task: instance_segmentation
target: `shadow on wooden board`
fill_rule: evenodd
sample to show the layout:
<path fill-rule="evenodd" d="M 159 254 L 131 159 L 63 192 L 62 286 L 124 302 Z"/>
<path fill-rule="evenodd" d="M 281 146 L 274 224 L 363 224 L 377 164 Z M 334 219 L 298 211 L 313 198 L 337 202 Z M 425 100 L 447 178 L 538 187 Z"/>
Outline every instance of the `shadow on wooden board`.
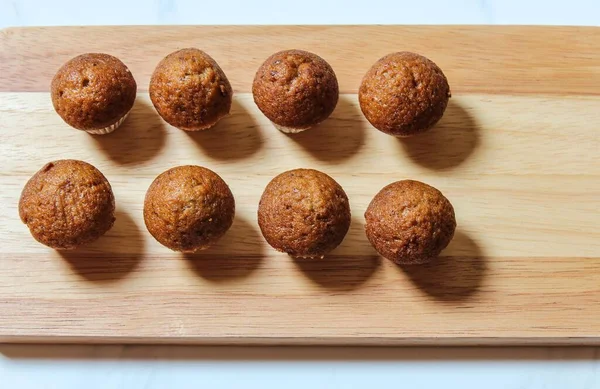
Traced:
<path fill-rule="evenodd" d="M 365 131 L 377 131 L 372 128 L 368 128 L 369 124 L 365 121 L 357 103 L 353 101 L 358 98 L 354 95 L 340 95 L 338 103 L 334 111 L 330 117 L 314 127 L 300 133 L 287 135 L 294 141 L 310 154 L 317 159 L 332 164 L 337 164 L 342 163 L 359 152 L 365 142 Z"/>
<path fill-rule="evenodd" d="M 231 227 L 220 240 L 212 246 L 205 250 L 194 253 L 185 253 L 181 256 L 187 261 L 189 268 L 195 272 L 199 277 L 212 282 L 219 283 L 247 277 L 260 266 L 267 248 L 259 231 L 248 221 L 236 216 Z"/>
<path fill-rule="evenodd" d="M 459 228 L 455 233 L 454 237 L 450 244 L 459 251 L 467 254 L 463 256 L 441 256 L 432 262 L 424 265 L 401 265 L 401 269 L 408 275 L 412 282 L 424 292 L 440 301 L 460 301 L 467 300 L 478 291 L 484 279 L 487 267 L 484 254 L 476 241 Z"/>
<path fill-rule="evenodd" d="M 186 131 L 186 135 L 208 156 L 214 159 L 221 160 L 235 160 L 247 158 L 258 152 L 262 147 L 264 140 L 260 131 L 257 123 L 250 113 L 244 106 L 240 104 L 234 96 L 231 108 L 230 114 L 224 117 L 211 128 L 207 130 L 195 131 Z"/>
<path fill-rule="evenodd" d="M 365 243 L 348 238 L 351 236 L 359 236 L 366 241 L 364 234 L 364 219 L 355 217 L 352 220 L 349 231 L 341 244 L 328 255 L 321 259 L 290 258 L 306 277 L 322 288 L 337 291 L 350 291 L 359 287 L 369 279 L 377 270 L 381 263 L 381 259 L 373 248 L 369 246 L 365 251 Z M 349 255 L 339 254 L 344 248 L 346 253 L 353 253 Z"/>
<path fill-rule="evenodd" d="M 112 228 L 103 236 L 96 241 L 79 249 L 71 250 L 58 250 L 57 253 L 69 264 L 73 271 L 87 281 L 99 283 L 108 283 L 117 281 L 125 277 L 136 269 L 144 255 L 144 240 L 140 228 L 127 213 L 117 210 L 115 214 L 115 222 Z M 112 250 L 120 245 L 126 245 L 127 252 L 112 253 Z"/>
<path fill-rule="evenodd" d="M 122 165 L 135 165 L 143 163 L 150 160 L 158 154 L 164 146 L 166 142 L 166 124 L 158 114 L 152 105 L 138 98 L 135 103 L 128 117 L 119 128 L 110 134 L 102 135 L 91 135 L 100 150 L 116 163 Z"/>
<path fill-rule="evenodd" d="M 480 127 L 473 115 L 464 107 L 451 98 L 443 117 L 437 125 L 425 133 L 405 138 L 398 138 L 398 142 L 403 150 L 412 160 L 420 165 L 433 170 L 447 170 L 458 166 L 468 160 L 480 145 Z"/>

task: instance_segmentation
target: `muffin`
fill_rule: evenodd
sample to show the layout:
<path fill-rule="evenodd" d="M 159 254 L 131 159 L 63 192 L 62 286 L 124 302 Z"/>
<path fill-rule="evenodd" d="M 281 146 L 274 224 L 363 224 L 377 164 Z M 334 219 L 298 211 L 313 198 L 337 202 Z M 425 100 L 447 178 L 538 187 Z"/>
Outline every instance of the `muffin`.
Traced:
<path fill-rule="evenodd" d="M 106 134 L 112 132 L 122 124 L 132 108 L 136 97 L 137 85 L 130 71 L 119 59 L 107 54 L 90 53 L 78 56 L 65 63 L 58 71 L 51 82 L 51 95 L 54 108 L 59 115 L 66 123 L 75 128 L 93 134 Z"/>
<path fill-rule="evenodd" d="M 38 242 L 55 249 L 73 249 L 96 240 L 110 229 L 114 222 L 115 201 L 110 184 L 101 172 L 93 166 L 85 162 L 76 160 L 60 160 L 48 163 L 27 182 L 22 192 L 19 203 L 19 214 L 22 221 L 29 229 L 31 234 Z"/>
<path fill-rule="evenodd" d="M 269 244 L 277 250 L 298 258 L 321 258 L 340 244 L 348 231 L 351 220 L 350 208 L 347 195 L 339 184 L 326 174 L 312 169 L 295 169 L 283 173 L 274 178 L 267 186 L 260 200 L 258 211 L 258 223 L 264 237 Z"/>
<path fill-rule="evenodd" d="M 382 256 L 399 264 L 420 264 L 428 262 L 437 257 L 443 249 L 447 247 L 453 236 L 456 226 L 454 210 L 447 198 L 438 190 L 422 182 L 410 180 L 404 180 L 387 185 L 372 200 L 365 213 L 366 225 L 366 235 L 372 245 Z"/>
<path fill-rule="evenodd" d="M 255 103 L 267 118 L 281 131 L 287 133 L 295 133 L 303 131 L 321 122 L 330 116 L 337 104 L 339 93 L 337 78 L 331 66 L 322 58 L 312 53 L 299 50 L 286 50 L 274 54 L 267 59 L 258 70 L 254 78 L 252 91 Z"/>
<path fill-rule="evenodd" d="M 400 52 L 390 54 L 382 58 L 371 67 L 364 77 L 359 89 L 359 101 L 362 112 L 367 119 L 374 127 L 383 132 L 398 137 L 405 137 L 424 132 L 431 128 L 440 120 L 443 115 L 451 95 L 447 79 L 439 67 L 432 61 L 418 54 L 407 52 Z"/>
<path fill-rule="evenodd" d="M 147 191 L 144 204 L 144 218 L 147 229 L 158 242 L 174 251 L 193 252 L 206 249 L 220 239 L 232 225 L 235 212 L 235 204 L 233 195 L 229 188 L 222 178 L 211 170 L 198 166 L 179 166 L 168 170 L 159 175 L 153 182 Z"/>
<path fill-rule="evenodd" d="M 167 56 L 158 64 L 151 77 L 149 88 L 150 98 L 155 108 L 163 119 L 173 126 L 186 131 L 195 131 L 208 129 L 217 123 L 220 119 L 229 114 L 232 102 L 233 90 L 225 74 L 213 58 L 204 52 L 194 48 L 187 48 L 172 53 Z"/>

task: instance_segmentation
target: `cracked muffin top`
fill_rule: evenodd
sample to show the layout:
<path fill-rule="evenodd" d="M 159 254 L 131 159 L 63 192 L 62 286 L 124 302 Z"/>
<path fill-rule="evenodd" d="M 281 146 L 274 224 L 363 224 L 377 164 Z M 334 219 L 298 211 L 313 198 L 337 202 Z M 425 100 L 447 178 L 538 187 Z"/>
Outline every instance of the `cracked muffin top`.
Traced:
<path fill-rule="evenodd" d="M 136 96 L 137 85 L 129 69 L 117 58 L 107 54 L 95 53 L 90 53 L 78 56 L 68 61 L 58 71 L 51 82 L 51 96 L 54 108 L 61 118 L 72 127 L 82 130 L 93 130 L 106 128 L 116 123 L 132 109 Z"/>
<path fill-rule="evenodd" d="M 367 238 L 375 249 L 383 256 L 399 264 L 418 264 L 428 262 L 436 258 L 452 239 L 456 226 L 454 210 L 448 199 L 437 189 L 418 181 L 404 180 L 387 185 L 372 200 L 365 213 Z"/>
<path fill-rule="evenodd" d="M 230 112 L 232 102 L 233 90 L 225 74 L 216 61 L 203 51 L 193 48 L 187 48 L 169 54 L 158 64 L 151 77 L 149 88 L 150 97 L 154 106 L 162 118 L 170 124 L 183 130 L 194 131 L 208 129 Z"/>
<path fill-rule="evenodd" d="M 22 192 L 19 203 L 19 214 L 21 219 L 28 227 L 33 237 L 38 241 L 43 244 L 56 249 L 72 249 L 93 241 L 100 237 L 112 227 L 114 222 L 115 201 L 110 184 L 101 172 L 93 166 L 85 162 L 76 160 L 60 160 L 48 163 L 27 182 Z"/>
<path fill-rule="evenodd" d="M 425 131 L 431 128 L 440 120 L 443 115 L 451 95 L 447 79 L 440 68 L 432 61 L 420 55 L 409 52 L 399 52 L 387 55 L 376 62 L 364 76 L 359 89 L 359 101 L 362 112 L 370 123 L 379 130 L 385 133 L 400 137 L 411 136 Z"/>
<path fill-rule="evenodd" d="M 338 101 L 339 93 L 337 78 L 331 66 L 322 58 L 312 53 L 300 50 L 285 50 L 272 55 L 260 66 L 254 78 L 252 90 L 255 103 L 265 116 L 278 126 L 296 129 L 305 129 L 315 125 L 326 119 L 333 111 Z"/>
<path fill-rule="evenodd" d="M 192 252 L 207 248 L 218 240 L 232 225 L 235 212 L 235 202 L 231 191 L 221 177 L 212 171 L 203 167 L 189 165 L 171 168 L 158 176 L 150 186 L 146 194 L 144 205 L 144 218 L 147 229 L 158 242 L 175 251 Z"/>
<path fill-rule="evenodd" d="M 285 252 L 295 257 L 322 257 L 341 243 L 349 229 L 351 218 L 350 209 L 347 195 L 339 184 L 326 174 L 312 169 L 295 169 L 283 173 L 275 177 L 267 186 L 260 200 L 258 211 L 258 218 L 259 226 L 263 235 L 269 244 L 278 251 Z"/>

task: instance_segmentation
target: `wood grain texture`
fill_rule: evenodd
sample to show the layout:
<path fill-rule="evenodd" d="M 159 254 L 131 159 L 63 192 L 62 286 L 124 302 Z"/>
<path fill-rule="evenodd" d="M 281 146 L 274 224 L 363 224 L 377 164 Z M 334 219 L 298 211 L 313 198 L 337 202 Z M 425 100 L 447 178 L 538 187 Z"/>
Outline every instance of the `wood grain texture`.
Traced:
<path fill-rule="evenodd" d="M 450 79 L 453 93 L 475 92 L 482 93 L 522 93 L 599 94 L 600 84 L 597 75 L 600 70 L 600 27 L 582 27 L 480 26 L 203 26 L 175 27 L 161 26 L 113 27 L 20 28 L 3 30 L 0 34 L 0 91 L 46 91 L 56 70 L 72 56 L 86 52 L 104 52 L 118 56 L 129 66 L 141 90 L 147 90 L 150 76 L 158 62 L 167 54 L 180 48 L 195 47 L 203 49 L 216 59 L 227 75 L 235 91 L 249 93 L 255 72 L 263 61 L 275 51 L 292 48 L 309 50 L 319 54 L 331 64 L 338 77 L 341 92 L 356 93 L 362 76 L 377 59 L 391 52 L 405 50 L 418 52 L 434 60 Z"/>
<path fill-rule="evenodd" d="M 598 29 L 501 27 L 269 27 L 264 31 L 258 27 L 134 27 L 126 28 L 62 28 L 5 30 L 0 48 L 0 160 L 4 169 L 0 173 L 0 341 L 298 344 L 429 344 L 433 345 L 516 344 L 600 344 L 600 137 L 595 127 L 600 120 L 600 69 L 597 51 L 586 51 L 600 44 Z M 333 60 L 344 90 L 352 93 L 367 67 L 382 53 L 407 47 L 391 37 L 416 37 L 406 46 L 442 59 L 454 94 L 442 122 L 430 133 L 402 142 L 372 129 L 361 114 L 355 93 L 343 94 L 332 118 L 313 130 L 293 137 L 280 133 L 259 113 L 247 91 L 256 65 L 277 46 L 306 48 Z M 170 127 L 157 116 L 145 92 L 140 92 L 133 111 L 123 126 L 112 135 L 96 137 L 68 128 L 52 109 L 46 83 L 60 62 L 79 53 L 88 41 L 101 51 L 119 39 L 127 43 L 116 52 L 130 61 L 142 89 L 158 57 L 180 46 L 210 46 L 219 62 L 226 63 L 236 89 L 232 114 L 207 133 L 189 134 Z M 61 158 L 83 159 L 102 169 L 114 188 L 118 208 L 116 226 L 98 241 L 73 253 L 59 254 L 36 243 L 18 218 L 17 201 L 25 181 L 46 162 Z M 278 172 L 297 167 L 311 167 L 327 172 L 342 184 L 350 198 L 354 222 L 343 244 L 322 262 L 296 262 L 272 250 L 261 237 L 256 220 L 257 202 L 267 182 Z M 229 183 L 236 198 L 237 212 L 233 227 L 214 248 L 194 256 L 181 256 L 157 244 L 146 231 L 142 217 L 143 194 L 155 176 L 168 168 L 189 162 L 214 169 Z M 370 199 L 385 184 L 403 178 L 417 179 L 439 187 L 455 206 L 458 223 L 457 234 L 437 265 L 401 268 L 379 258 L 364 237 L 362 216 Z M 519 61 L 512 56 L 537 41 L 537 51 Z M 564 60 L 549 57 L 566 42 L 573 43 Z M 549 75 L 544 82 L 532 82 L 536 63 Z M 482 63 L 490 63 L 490 78 L 481 77 Z M 353 44 L 355 61 L 343 61 Z M 308 40 L 319 33 L 330 40 Z M 372 42 L 367 48 L 351 42 Z M 453 58 L 451 45 L 462 54 Z M 239 46 L 257 50 L 238 51 Z"/>

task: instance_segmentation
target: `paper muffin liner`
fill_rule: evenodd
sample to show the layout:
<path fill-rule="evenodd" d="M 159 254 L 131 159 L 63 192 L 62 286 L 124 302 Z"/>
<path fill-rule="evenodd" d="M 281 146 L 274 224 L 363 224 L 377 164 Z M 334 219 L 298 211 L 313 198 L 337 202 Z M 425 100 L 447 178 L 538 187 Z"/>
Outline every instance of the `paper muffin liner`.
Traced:
<path fill-rule="evenodd" d="M 282 126 L 277 124 L 273 122 L 273 125 L 280 131 L 287 134 L 294 134 L 302 132 L 311 128 L 310 126 L 305 128 L 298 128 Z"/>
<path fill-rule="evenodd" d="M 130 110 L 118 120 L 118 121 L 111 125 L 107 127 L 99 129 L 89 129 L 83 130 L 88 133 L 96 135 L 101 135 L 108 134 L 116 130 L 125 120 L 128 116 L 130 114 L 131 110 Z"/>
<path fill-rule="evenodd" d="M 288 254 L 295 260 L 301 260 L 299 261 L 306 260 L 308 261 L 313 260 L 321 260 L 325 258 L 325 254 L 315 255 L 294 255 Z"/>
<path fill-rule="evenodd" d="M 218 117 L 211 123 L 206 123 L 205 122 L 203 126 L 197 126 L 192 128 L 188 128 L 179 126 L 172 125 L 175 127 L 181 130 L 183 130 L 189 132 L 195 132 L 204 131 L 209 129 L 217 125 L 221 120 L 230 115 L 230 114 L 231 113 L 227 112 Z"/>
<path fill-rule="evenodd" d="M 192 249 L 184 250 L 172 250 L 175 251 L 180 252 L 184 254 L 192 254 L 201 252 L 206 250 L 213 246 L 216 242 L 216 241 L 208 243 L 205 244 Z"/>
<path fill-rule="evenodd" d="M 191 132 L 195 132 L 204 131 L 209 129 L 213 127 L 217 124 L 218 120 L 214 122 L 214 123 L 206 125 L 202 127 L 189 128 L 179 127 L 178 128 L 185 131 Z"/>

